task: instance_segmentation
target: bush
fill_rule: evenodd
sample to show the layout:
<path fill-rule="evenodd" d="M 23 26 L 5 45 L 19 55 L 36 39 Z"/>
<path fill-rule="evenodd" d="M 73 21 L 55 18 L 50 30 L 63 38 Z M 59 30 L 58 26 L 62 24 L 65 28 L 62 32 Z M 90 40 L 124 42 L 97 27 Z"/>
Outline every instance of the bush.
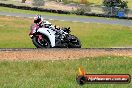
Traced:
<path fill-rule="evenodd" d="M 104 6 L 109 7 L 117 7 L 124 8 L 128 8 L 127 3 L 126 1 L 118 0 L 104 0 L 103 3 Z"/>
<path fill-rule="evenodd" d="M 127 11 L 126 7 L 127 8 L 128 8 L 127 3 L 126 1 L 118 0 L 104 0 L 103 5 L 107 7 L 103 8 L 104 12 L 108 15 L 116 16 L 119 11 L 123 11 L 125 14 Z M 119 8 L 116 8 L 117 7 Z"/>

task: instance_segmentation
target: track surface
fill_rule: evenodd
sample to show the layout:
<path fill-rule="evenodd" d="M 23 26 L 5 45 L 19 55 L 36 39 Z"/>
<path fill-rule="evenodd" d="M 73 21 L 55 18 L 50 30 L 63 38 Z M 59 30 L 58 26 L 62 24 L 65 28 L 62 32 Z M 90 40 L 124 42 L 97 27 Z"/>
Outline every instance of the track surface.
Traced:
<path fill-rule="evenodd" d="M 47 15 L 41 15 L 46 19 L 50 19 L 64 21 L 78 22 L 91 23 L 95 23 L 110 24 L 117 25 L 128 26 L 132 26 L 132 20 L 127 20 L 119 19 L 121 20 L 117 19 L 113 19 L 112 21 L 112 19 L 102 18 L 104 19 L 100 18 L 88 18 L 76 17 L 72 17 L 68 16 L 70 17 L 66 16 L 53 16 L 49 15 L 51 16 Z M 10 16 L 21 17 L 33 18 L 35 15 L 36 14 L 26 14 L 18 13 L 4 12 L 0 12 L 0 15 Z"/>
<path fill-rule="evenodd" d="M 0 60 L 61 60 L 76 59 L 88 57 L 106 56 L 125 56 L 132 57 L 132 48 L 111 48 L 103 49 L 99 48 L 100 49 L 94 49 L 90 48 L 92 49 L 0 49 Z"/>

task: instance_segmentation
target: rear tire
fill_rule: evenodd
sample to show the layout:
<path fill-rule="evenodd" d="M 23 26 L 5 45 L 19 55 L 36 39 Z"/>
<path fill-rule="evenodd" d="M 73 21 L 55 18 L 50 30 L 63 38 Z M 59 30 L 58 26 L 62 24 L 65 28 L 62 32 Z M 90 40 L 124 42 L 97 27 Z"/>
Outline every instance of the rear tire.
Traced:
<path fill-rule="evenodd" d="M 68 48 L 81 48 L 81 42 L 80 41 L 76 36 L 72 35 L 70 36 L 76 40 L 70 42 L 68 46 Z"/>
<path fill-rule="evenodd" d="M 38 48 L 50 48 L 51 46 L 50 42 L 47 40 L 49 39 L 43 38 L 40 42 L 37 36 L 35 37 L 33 37 L 32 40 L 33 44 Z"/>

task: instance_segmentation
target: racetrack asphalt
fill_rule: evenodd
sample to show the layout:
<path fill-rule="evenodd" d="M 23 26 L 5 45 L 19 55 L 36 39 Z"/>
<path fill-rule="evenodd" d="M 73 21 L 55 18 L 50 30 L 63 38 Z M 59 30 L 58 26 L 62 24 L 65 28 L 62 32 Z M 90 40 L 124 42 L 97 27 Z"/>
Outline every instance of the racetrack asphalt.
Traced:
<path fill-rule="evenodd" d="M 56 20 L 64 21 L 77 22 L 89 23 L 93 23 L 108 24 L 117 25 L 128 26 L 132 26 L 132 20 L 117 19 L 113 19 L 103 18 L 98 18 L 100 17 L 96 18 L 93 17 L 89 18 L 85 17 L 80 17 L 74 16 L 76 17 L 70 16 L 61 16 L 47 15 L 41 15 L 45 18 L 43 19 Z M 32 18 L 37 15 L 35 14 L 30 14 L 18 13 L 4 12 L 0 12 L 0 15 L 9 16 L 21 17 Z"/>

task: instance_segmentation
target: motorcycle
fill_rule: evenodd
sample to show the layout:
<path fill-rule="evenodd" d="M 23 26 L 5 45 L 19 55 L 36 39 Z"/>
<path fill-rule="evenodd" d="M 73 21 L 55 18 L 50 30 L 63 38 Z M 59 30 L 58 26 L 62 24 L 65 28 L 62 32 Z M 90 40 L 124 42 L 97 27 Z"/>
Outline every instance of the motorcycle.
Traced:
<path fill-rule="evenodd" d="M 38 48 L 81 48 L 81 43 L 79 39 L 75 36 L 70 34 L 71 30 L 70 32 L 70 27 L 68 28 L 63 28 L 59 29 L 59 32 L 57 32 L 53 29 L 49 27 L 50 28 L 46 28 L 42 27 L 40 28 L 36 26 L 38 25 L 32 25 L 31 28 L 30 34 L 29 34 L 31 39 L 32 39 L 33 44 Z"/>

